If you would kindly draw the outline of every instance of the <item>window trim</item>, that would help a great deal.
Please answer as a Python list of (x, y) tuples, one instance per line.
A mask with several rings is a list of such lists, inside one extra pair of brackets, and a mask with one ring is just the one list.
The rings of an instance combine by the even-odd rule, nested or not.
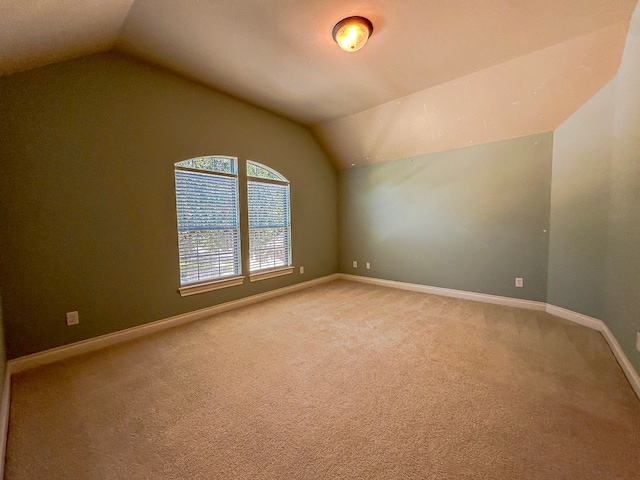
[[(174, 176), (176, 183), (175, 191), (176, 203), (176, 218), (178, 222), (177, 229), (178, 239), (180, 236), (177, 179), (177, 172), (183, 172), (204, 175), (210, 175), (223, 178), (231, 179), (235, 181), (235, 196), (237, 227), (237, 251), (234, 252), (237, 269), (233, 274), (200, 280), (193, 281), (188, 283), (182, 283), (183, 274), (181, 265), (179, 265), (179, 284), (178, 291), (182, 297), (242, 284), (245, 278), (244, 273), (242, 255), (241, 199), (240, 190), (239, 160), (237, 157), (225, 155), (207, 155), (200, 157), (196, 157), (190, 158), (174, 163)], [(180, 164), (194, 159), (195, 158), (217, 158), (231, 161), (232, 169), (232, 173), (198, 168), (186, 167)], [(181, 263), (180, 244), (178, 240), (178, 257)]]
[(255, 273), (250, 273), (249, 278), (250, 282), (254, 282), (285, 275), (291, 274), (295, 271), (295, 266), (291, 265), (291, 266), (278, 267), (256, 271)]
[[(250, 208), (249, 203), (249, 183), (260, 183), (278, 186), (286, 187), (287, 195), (287, 219), (288, 227), (287, 264), (269, 267), (253, 271), (251, 269), (251, 227), (249, 221), (247, 234), (248, 240), (248, 254), (249, 258), (248, 271), (250, 281), (253, 282), (288, 274), (293, 273), (295, 268), (293, 265), (291, 215), (291, 201), (290, 197), (291, 185), (290, 181), (278, 171), (268, 166), (253, 160), (247, 159), (245, 165), (247, 193), (245, 197), (247, 202), (247, 212)], [(266, 170), (279, 179), (248, 175), (249, 164)]]
[[(202, 174), (208, 174), (235, 179), (236, 183), (236, 201), (239, 222), (238, 231), (238, 241), (239, 249), (237, 253), (239, 262), (239, 270), (237, 274), (182, 284), (182, 271), (180, 266), (180, 274), (178, 291), (181, 297), (185, 297), (235, 286), (242, 285), (247, 277), (250, 282), (255, 282), (286, 275), (293, 274), (295, 270), (293, 263), (290, 195), (290, 181), (279, 172), (268, 166), (252, 160), (245, 160), (245, 168), (243, 172), (240, 171), (240, 158), (226, 155), (206, 155), (202, 157), (224, 158), (234, 161), (235, 172), (230, 173), (189, 167), (178, 165), (192, 158), (174, 163), (174, 172), (181, 171)], [(250, 182), (284, 186), (287, 190), (287, 196), (288, 250), (287, 255), (288, 265), (280, 265), (251, 272), (250, 255), (250, 235), (251, 229), (246, 221), (241, 219), (249, 209), (248, 187)], [(263, 169), (280, 178), (266, 178), (247, 174), (249, 163)], [(245, 262), (243, 252), (246, 247), (247, 260)]]
[(239, 285), (243, 284), (246, 277), (242, 275), (240, 276), (226, 277), (218, 280), (208, 281), (184, 285), (178, 288), (179, 294), (183, 297), (216, 290)]

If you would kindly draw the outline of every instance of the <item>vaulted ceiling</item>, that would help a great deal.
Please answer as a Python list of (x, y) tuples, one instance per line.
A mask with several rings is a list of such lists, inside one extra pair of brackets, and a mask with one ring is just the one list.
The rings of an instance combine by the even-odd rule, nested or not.
[[(0, 76), (92, 53), (116, 49), (161, 66), (193, 80), (310, 126), (340, 168), (391, 160), (552, 130), (615, 76), (624, 47), (629, 21), (638, 0), (449, 0), (351, 0), (1, 0), (0, 5)], [(369, 43), (357, 53), (342, 52), (330, 36), (335, 22), (350, 15), (368, 16), (375, 28)]]

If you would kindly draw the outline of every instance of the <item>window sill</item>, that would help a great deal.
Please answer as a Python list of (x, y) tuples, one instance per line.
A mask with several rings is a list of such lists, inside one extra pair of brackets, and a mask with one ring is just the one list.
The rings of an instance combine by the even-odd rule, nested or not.
[(292, 274), (295, 268), (296, 267), (291, 266), (289, 267), (278, 267), (274, 269), (267, 270), (254, 273), (249, 275), (250, 282), (254, 282), (276, 277), (285, 275)]
[(181, 296), (183, 297), (215, 290), (240, 285), (244, 282), (245, 276), (236, 276), (208, 282), (182, 286), (178, 290)]

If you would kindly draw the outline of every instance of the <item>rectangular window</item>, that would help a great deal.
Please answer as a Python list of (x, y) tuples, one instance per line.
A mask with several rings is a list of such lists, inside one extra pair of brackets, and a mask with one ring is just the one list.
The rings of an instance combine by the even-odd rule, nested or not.
[[(222, 279), (240, 275), (241, 271), (240, 250), (240, 236), (238, 195), (237, 160), (229, 158), (204, 157), (176, 164), (175, 171), (179, 253), (181, 285), (185, 285)], [(193, 162), (200, 159), (200, 163)]]
[(291, 239), (289, 193), (289, 183), (265, 179), (248, 180), (249, 241), (250, 249), (250, 272), (281, 267), (291, 266)]

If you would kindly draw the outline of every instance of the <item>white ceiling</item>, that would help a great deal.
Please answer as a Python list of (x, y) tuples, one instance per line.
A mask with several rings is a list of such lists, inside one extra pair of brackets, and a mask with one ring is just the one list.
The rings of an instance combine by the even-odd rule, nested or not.
[(84, 55), (107, 50), (113, 47), (123, 24), (134, 0), (0, 0), (0, 76)]
[[(4, 75), (75, 57), (115, 48), (262, 107), (311, 126), (342, 168), (424, 153), (554, 129), (562, 119), (611, 79), (617, 69), (629, 22), (637, 0), (447, 0), (0, 0), (0, 74)], [(363, 49), (354, 53), (342, 52), (330, 37), (333, 25), (342, 18), (354, 14), (368, 17), (374, 25), (374, 35)], [(513, 128), (513, 118), (531, 111), (546, 121), (528, 122)], [(386, 130), (383, 149), (371, 134), (372, 121), (375, 131)]]

